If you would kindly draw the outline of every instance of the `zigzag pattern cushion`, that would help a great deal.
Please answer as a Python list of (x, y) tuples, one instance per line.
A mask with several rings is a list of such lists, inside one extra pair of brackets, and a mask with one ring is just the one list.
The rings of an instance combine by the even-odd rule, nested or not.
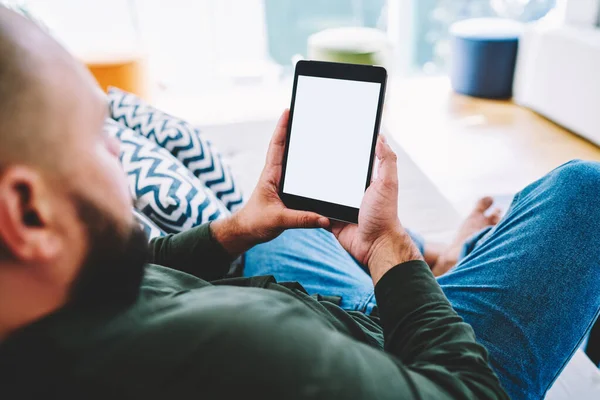
[(151, 219), (155, 224), (168, 233), (181, 232), (204, 223), (226, 216), (230, 214), (226, 207), (195, 177), (176, 159), (169, 152), (130, 129), (113, 120), (107, 119), (105, 126), (106, 133), (121, 140), (121, 148), (120, 159), (123, 167), (128, 177), (129, 188), (132, 195), (136, 200), (136, 208)]
[(111, 117), (146, 137), (167, 150), (192, 172), (207, 187), (212, 190), (232, 213), (243, 204), (243, 196), (235, 182), (229, 167), (223, 161), (220, 155), (207, 139), (203, 138), (198, 129), (187, 122), (162, 112), (147, 104), (135, 95), (111, 87), (108, 93)]
[(159, 237), (165, 236), (167, 234), (157, 226), (147, 217), (136, 209), (133, 209), (133, 213), (134, 217), (141, 227), (145, 233), (149, 240)]

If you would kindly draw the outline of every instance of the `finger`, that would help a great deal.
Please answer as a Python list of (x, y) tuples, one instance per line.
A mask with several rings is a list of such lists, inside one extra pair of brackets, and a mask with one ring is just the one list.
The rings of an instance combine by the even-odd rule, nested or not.
[[(371, 181), (369, 182), (373, 183), (378, 178), (379, 174), (380, 162), (378, 157), (375, 157), (373, 164), (371, 177)], [(385, 137), (379, 134), (377, 138), (376, 146), (376, 150), (379, 143), (381, 141), (385, 142)]]
[(330, 223), (330, 231), (337, 237), (342, 230), (349, 225), (348, 223), (340, 221), (335, 220), (331, 220)]
[(389, 183), (397, 184), (398, 180), (397, 171), (397, 156), (391, 148), (384, 137), (380, 135), (376, 147), (376, 155), (379, 160), (378, 179), (381, 179)]
[(273, 167), (278, 167), (282, 165), (285, 150), (285, 146), (289, 116), (289, 111), (287, 108), (282, 114), (277, 124), (273, 135), (269, 145), (267, 156), (266, 165)]
[(290, 210), (284, 210), (282, 217), (282, 222), (283, 228), (287, 229), (302, 228), (322, 228), (327, 229), (330, 225), (329, 219), (320, 215), (315, 213), (309, 212)]

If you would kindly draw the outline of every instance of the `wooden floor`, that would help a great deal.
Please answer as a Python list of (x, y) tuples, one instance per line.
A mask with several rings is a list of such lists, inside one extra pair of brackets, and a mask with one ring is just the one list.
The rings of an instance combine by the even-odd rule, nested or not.
[(466, 214), (476, 199), (484, 195), (503, 196), (514, 194), (527, 184), (564, 162), (577, 158), (600, 161), (600, 149), (533, 112), (506, 101), (494, 101), (471, 98), (453, 93), (446, 78), (430, 78), (391, 82), (385, 112), (384, 123), (388, 131), (461, 214)]

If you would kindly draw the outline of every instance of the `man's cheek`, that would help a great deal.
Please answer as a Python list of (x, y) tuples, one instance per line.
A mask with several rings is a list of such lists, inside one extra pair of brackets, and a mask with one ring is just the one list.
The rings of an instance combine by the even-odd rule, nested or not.
[(132, 205), (132, 195), (130, 192), (128, 184), (127, 177), (119, 163), (117, 168), (114, 170), (112, 182), (114, 186), (115, 185), (120, 197), (125, 205), (130, 209)]
[(118, 158), (105, 149), (101, 152), (100, 163), (100, 168), (96, 170), (100, 172), (102, 184), (104, 201), (109, 200), (113, 203), (111, 207), (118, 205), (122, 206), (120, 211), (126, 210), (130, 214), (132, 203), (132, 198), (129, 189), (126, 175)]

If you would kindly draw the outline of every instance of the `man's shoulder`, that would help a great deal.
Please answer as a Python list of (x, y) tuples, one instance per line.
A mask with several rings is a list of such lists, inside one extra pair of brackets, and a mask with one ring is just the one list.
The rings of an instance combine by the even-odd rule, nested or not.
[(198, 349), (207, 343), (215, 344), (220, 339), (230, 339), (229, 332), (235, 332), (238, 339), (244, 339), (258, 331), (264, 335), (278, 326), (281, 319), (293, 312), (294, 319), (302, 320), (306, 323), (314, 323), (320, 321), (313, 312), (301, 302), (287, 294), (265, 289), (229, 286), (215, 286), (209, 285), (198, 290), (192, 289), (174, 292), (169, 289), (162, 296), (152, 295), (142, 292), (136, 304), (106, 323), (101, 329), (106, 332), (106, 340), (99, 341), (100, 345), (106, 344), (124, 351), (129, 359), (136, 363), (136, 355), (158, 358), (163, 362), (169, 359), (175, 359), (178, 352), (189, 354), (190, 349)]
[[(163, 387), (176, 380), (182, 386), (190, 385), (197, 386), (201, 382), (210, 385), (213, 380), (219, 378), (216, 374), (227, 373), (216, 366), (227, 366), (229, 373), (234, 373), (236, 364), (252, 365), (272, 350), (274, 343), (295, 335), (296, 327), (311, 325), (324, 329), (324, 325), (312, 317), (310, 310), (294, 299), (283, 294), (261, 289), (213, 286), (139, 304), (103, 328), (108, 333), (102, 339), (95, 342), (87, 354), (88, 359), (81, 362), (91, 373), (91, 379), (112, 382), (145, 392), (148, 387)], [(195, 371), (193, 376), (183, 373), (187, 368)], [(287, 324), (282, 324), (282, 319), (288, 319)], [(290, 323), (290, 317), (296, 321)]]
[[(349, 340), (333, 330), (329, 324), (296, 298), (277, 291), (247, 287), (209, 285), (199, 290), (186, 290), (145, 297), (141, 294), (138, 302), (128, 307), (101, 315), (97, 313), (87, 317), (80, 313), (58, 323), (51, 330), (53, 337), (43, 354), (29, 358), (23, 367), (35, 365), (36, 377), (42, 377), (50, 386), (39, 384), (40, 393), (76, 392), (87, 398), (92, 398), (90, 391), (99, 394), (117, 393), (121, 397), (138, 398), (143, 395), (148, 398), (155, 398), (159, 393), (167, 396), (218, 393), (236, 382), (242, 382), (248, 387), (270, 387), (275, 391), (293, 386), (300, 375), (310, 372), (315, 357), (328, 349), (328, 343)], [(272, 382), (272, 376), (278, 376), (278, 382)]]

